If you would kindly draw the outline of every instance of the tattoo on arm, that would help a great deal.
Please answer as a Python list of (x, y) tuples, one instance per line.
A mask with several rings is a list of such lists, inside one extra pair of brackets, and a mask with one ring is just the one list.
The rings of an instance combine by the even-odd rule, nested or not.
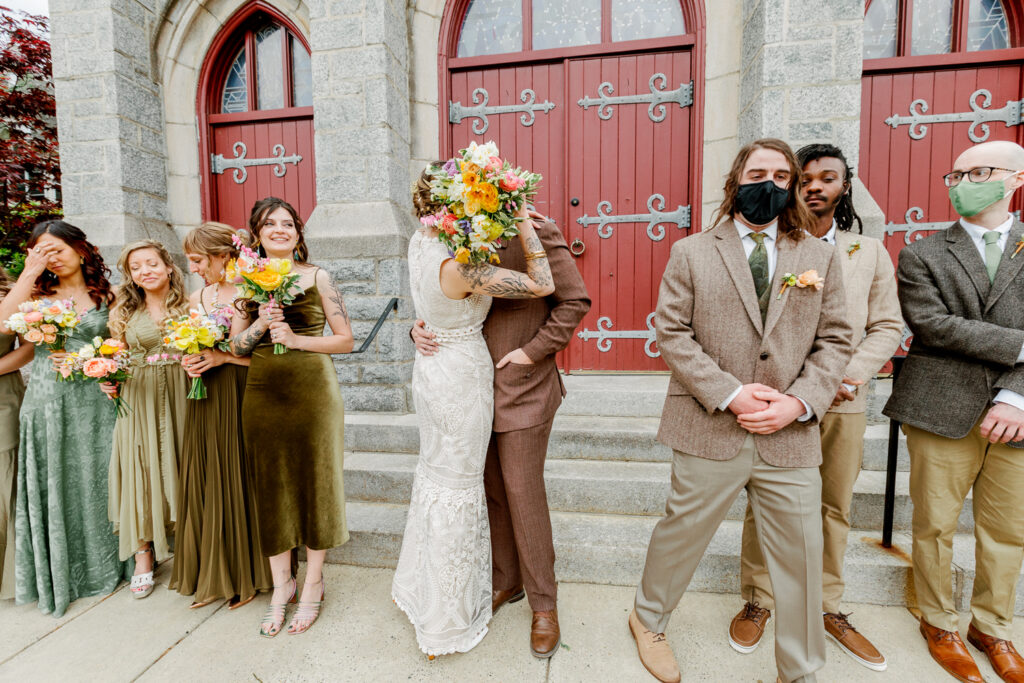
[(473, 290), (482, 293), (501, 298), (531, 298), (535, 296), (529, 285), (528, 277), (523, 274), (501, 269), (486, 263), (459, 264), (459, 270), (462, 277)]
[(260, 321), (258, 321), (233, 338), (230, 345), (233, 352), (239, 356), (243, 356), (251, 354), (266, 331), (267, 330), (260, 325)]
[(335, 306), (347, 325), (350, 325), (350, 320), (340, 288), (337, 285), (333, 284), (329, 287), (327, 298)]
[[(527, 273), (532, 280), (542, 287), (546, 287), (552, 284), (552, 277), (550, 269), (549, 258), (543, 258), (531, 259), (526, 262), (527, 269)], [(543, 250), (543, 245), (535, 232), (526, 236), (526, 243), (525, 247), (528, 252), (538, 252)]]

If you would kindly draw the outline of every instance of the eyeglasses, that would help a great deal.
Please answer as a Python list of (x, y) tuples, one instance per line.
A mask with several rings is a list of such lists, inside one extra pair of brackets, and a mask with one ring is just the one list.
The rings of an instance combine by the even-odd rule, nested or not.
[(1006, 171), (1012, 173), (1016, 173), (1021, 172), (1010, 169), (995, 167), (982, 166), (973, 168), (966, 172), (960, 171), (953, 171), (943, 176), (946, 187), (955, 187), (962, 181), (965, 176), (971, 182), (979, 183), (988, 181), (993, 171)]

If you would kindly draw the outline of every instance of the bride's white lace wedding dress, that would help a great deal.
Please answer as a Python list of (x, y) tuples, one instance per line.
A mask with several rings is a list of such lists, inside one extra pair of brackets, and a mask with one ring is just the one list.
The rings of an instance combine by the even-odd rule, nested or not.
[(492, 298), (475, 294), (459, 301), (446, 297), (440, 288), (440, 265), (451, 255), (438, 240), (417, 231), (410, 240), (409, 257), (412, 296), (417, 314), (435, 335), (440, 350), (430, 357), (417, 354), (413, 370), (412, 391), (419, 421), (420, 450), (402, 546), (392, 588), (392, 597), (413, 623), (419, 648), (429, 656), (469, 651), (485, 636), (491, 616), (491, 575), (490, 538), (483, 475), (493, 416), (493, 364), (481, 332)]

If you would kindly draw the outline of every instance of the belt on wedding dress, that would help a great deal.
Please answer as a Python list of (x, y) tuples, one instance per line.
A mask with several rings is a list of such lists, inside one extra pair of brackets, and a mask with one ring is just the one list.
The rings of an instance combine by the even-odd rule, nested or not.
[(435, 335), (435, 341), (442, 342), (455, 342), (468, 340), (476, 337), (481, 333), (483, 326), (482, 322), (480, 324), (472, 326), (459, 328), (438, 328), (434, 327), (429, 324), (425, 324), (426, 329)]

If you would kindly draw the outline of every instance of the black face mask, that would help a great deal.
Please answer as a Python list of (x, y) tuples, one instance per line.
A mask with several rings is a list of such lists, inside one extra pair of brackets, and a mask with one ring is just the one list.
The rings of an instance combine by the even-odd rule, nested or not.
[(749, 222), (753, 225), (764, 225), (769, 223), (777, 217), (785, 207), (789, 198), (789, 191), (776, 185), (771, 179), (762, 182), (740, 185), (738, 189), (735, 203), (737, 211)]

